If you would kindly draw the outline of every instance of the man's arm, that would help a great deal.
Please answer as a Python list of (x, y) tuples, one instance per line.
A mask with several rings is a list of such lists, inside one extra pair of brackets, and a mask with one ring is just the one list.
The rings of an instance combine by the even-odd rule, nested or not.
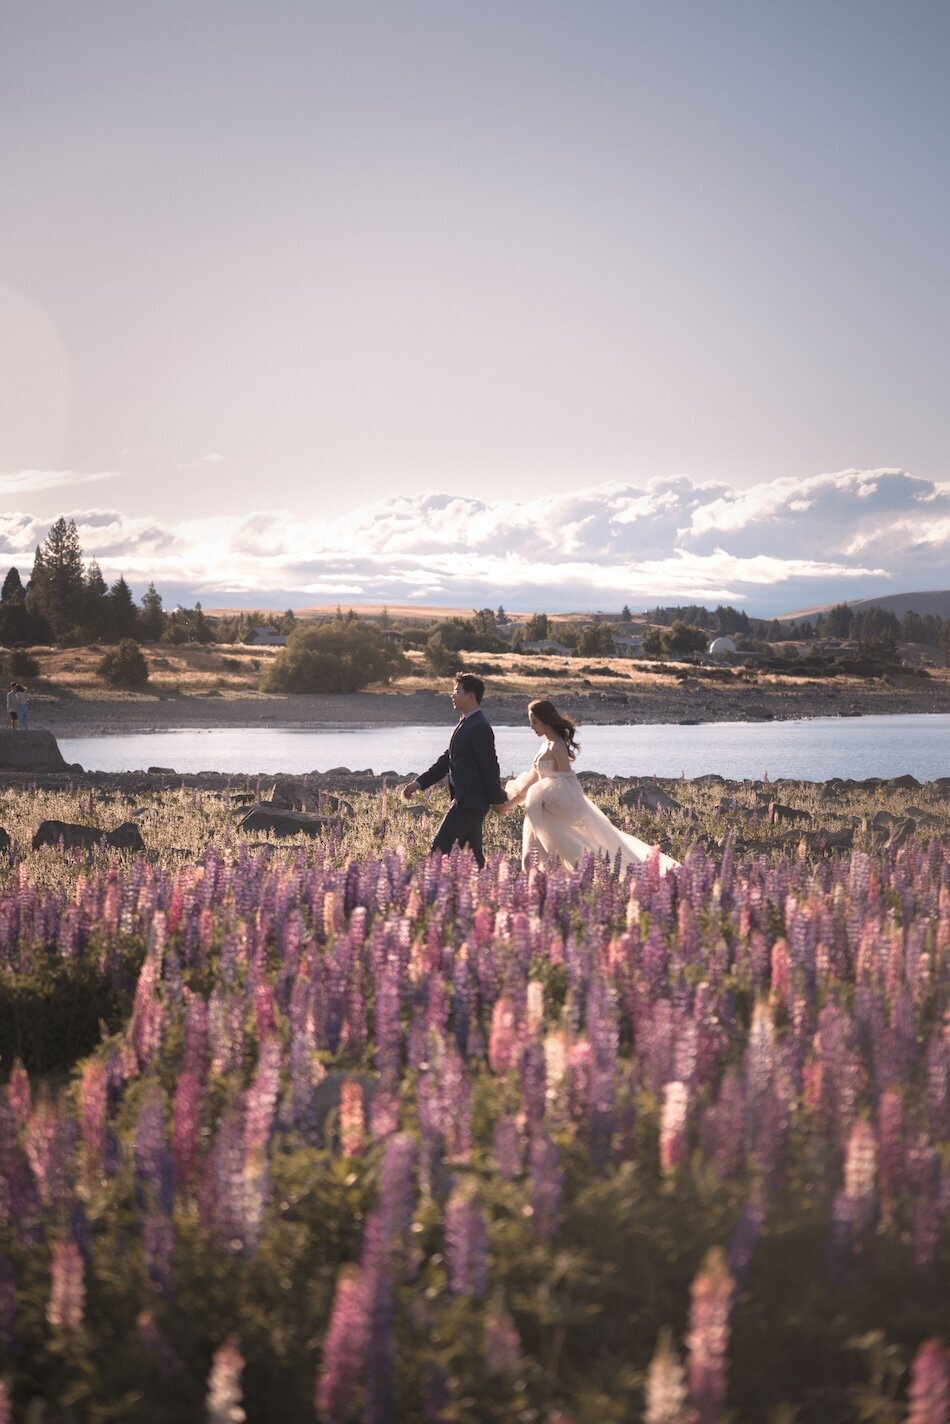
[(404, 798), (408, 799), (418, 791), (423, 790), (441, 780), (448, 774), (450, 767), (448, 750), (446, 750), (438, 760), (426, 771), (405, 785), (402, 792)]
[(478, 729), (478, 737), (473, 746), (473, 752), (476, 758), (489, 801), (494, 808), (506, 803), (507, 799), (500, 780), (500, 772), (492, 729), (486, 721)]

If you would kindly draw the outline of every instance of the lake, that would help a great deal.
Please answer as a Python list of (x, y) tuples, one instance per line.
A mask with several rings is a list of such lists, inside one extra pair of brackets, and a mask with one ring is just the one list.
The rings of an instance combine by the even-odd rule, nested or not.
[[(582, 749), (576, 767), (612, 775), (696, 776), (713, 772), (733, 780), (788, 777), (822, 782), (835, 776), (857, 779), (911, 774), (923, 781), (950, 774), (950, 714), (910, 714), (760, 723), (708, 723), (693, 725), (584, 726), (578, 734)], [(174, 768), (177, 772), (304, 773), (344, 767), (405, 775), (428, 767), (445, 748), (451, 728), (443, 725), (339, 730), (233, 729), (193, 730), (59, 739), (64, 758), (89, 770), (112, 771), (143, 770), (153, 765)], [(495, 726), (496, 742), (503, 775), (527, 769), (539, 746), (528, 727)]]

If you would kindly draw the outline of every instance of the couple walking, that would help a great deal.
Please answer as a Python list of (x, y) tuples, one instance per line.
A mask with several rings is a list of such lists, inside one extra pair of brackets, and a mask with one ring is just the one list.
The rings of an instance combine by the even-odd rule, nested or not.
[[(535, 850), (541, 863), (558, 860), (573, 868), (586, 850), (615, 857), (619, 853), (621, 866), (646, 861), (655, 848), (619, 830), (585, 795), (571, 764), (577, 752), (574, 722), (559, 713), (549, 700), (535, 700), (528, 705), (529, 726), (544, 743), (529, 771), (512, 780), (502, 789), (492, 729), (480, 708), (485, 684), (477, 675), (459, 673), (450, 700), (460, 717), (446, 750), (430, 768), (402, 789), (406, 799), (448, 777), (452, 803), (434, 838), (432, 849), (447, 853), (455, 843), (471, 849), (479, 866), (483, 866), (482, 825), (489, 811), (505, 816), (518, 804), (525, 807), (521, 857), (524, 865)], [(657, 851), (663, 872), (679, 864), (673, 858)]]

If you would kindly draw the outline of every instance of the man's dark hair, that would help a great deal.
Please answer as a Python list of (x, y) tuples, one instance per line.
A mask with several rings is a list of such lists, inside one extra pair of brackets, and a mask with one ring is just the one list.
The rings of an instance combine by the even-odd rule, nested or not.
[(479, 677), (471, 673), (458, 672), (455, 678), (456, 684), (461, 687), (463, 691), (473, 694), (480, 705), (485, 691), (485, 682)]

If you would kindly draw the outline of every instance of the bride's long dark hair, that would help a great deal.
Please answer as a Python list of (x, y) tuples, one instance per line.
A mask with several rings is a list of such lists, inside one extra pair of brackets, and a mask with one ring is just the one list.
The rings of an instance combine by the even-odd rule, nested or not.
[(560, 713), (549, 699), (537, 699), (529, 703), (529, 712), (540, 722), (550, 729), (564, 741), (570, 759), (574, 760), (580, 748), (575, 739), (576, 725), (571, 719)]

